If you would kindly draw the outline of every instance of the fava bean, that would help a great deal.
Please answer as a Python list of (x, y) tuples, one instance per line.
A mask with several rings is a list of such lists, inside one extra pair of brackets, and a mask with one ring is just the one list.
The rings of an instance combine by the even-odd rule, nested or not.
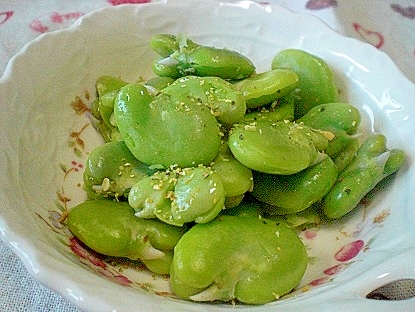
[(300, 123), (303, 123), (312, 128), (325, 131), (329, 131), (333, 134), (333, 138), (329, 142), (325, 151), (334, 161), (337, 164), (339, 171), (342, 171), (352, 159), (360, 144), (358, 139), (355, 135), (361, 122), (361, 118), (360, 113), (357, 108), (347, 103), (328, 103), (318, 105), (312, 108), (303, 116), (296, 121)]
[(146, 86), (148, 90), (149, 88), (154, 89), (153, 93), (155, 94), (161, 90), (165, 88), (171, 84), (175, 81), (173, 78), (169, 77), (155, 77), (143, 82), (144, 86)]
[(255, 67), (250, 60), (238, 52), (226, 49), (221, 49), (197, 44), (190, 40), (184, 35), (176, 35), (178, 36), (160, 34), (151, 39), (151, 46), (153, 50), (162, 56), (162, 59), (156, 60), (153, 65), (153, 69), (156, 74), (160, 76), (169, 76), (174, 78), (191, 75), (206, 77), (207, 76), (213, 76), (232, 80), (245, 78), (251, 75), (255, 71)]
[(226, 198), (225, 201), (225, 208), (230, 208), (235, 206), (241, 202), (246, 192), (251, 191), (253, 186), (252, 182), (253, 178), (252, 174), (252, 170), (243, 165), (237, 160), (235, 158), (231, 152), (228, 145), (225, 141), (221, 147), (217, 156), (213, 162), (212, 169), (220, 176), (224, 189)]
[(237, 89), (241, 92), (246, 102), (246, 106), (250, 109), (266, 105), (271, 103), (282, 97), (293, 90), (298, 85), (299, 79), (296, 73), (287, 69), (275, 69), (269, 71), (254, 75), (238, 82), (235, 85)]
[(263, 304), (274, 300), (289, 292), (298, 284), (304, 273), (308, 262), (307, 252), (296, 232), (287, 226), (247, 214), (236, 216), (221, 216), (206, 224), (198, 224), (185, 233), (176, 246), (170, 274), (172, 288), (175, 293), (183, 298), (195, 301), (213, 301), (217, 300), (228, 301), (235, 299), (248, 304)]
[(154, 173), (149, 167), (136, 159), (131, 153), (123, 141), (109, 142), (96, 148), (89, 154), (83, 175), (83, 179), (86, 190), (90, 198), (117, 198), (128, 197), (128, 193), (130, 189), (137, 181)]
[[(220, 78), (214, 77), (205, 77), (188, 76), (178, 79), (169, 86), (163, 89), (162, 93), (170, 95), (172, 102), (184, 102), (184, 98), (190, 98), (198, 105), (207, 106), (219, 122), (226, 127), (228, 127), (241, 120), (245, 114), (246, 110), (246, 105), (245, 100), (239, 91), (236, 90), (235, 86)], [(182, 91), (186, 89), (186, 93)]]
[(209, 164), (215, 157), (219, 149), (221, 139), (219, 127), (215, 117), (205, 105), (184, 94), (178, 99), (173, 100), (169, 94), (161, 93), (155, 96), (150, 95), (145, 87), (139, 84), (130, 84), (120, 89), (115, 107), (115, 118), (122, 137), (133, 155), (139, 160), (150, 165), (160, 165), (166, 168), (174, 164), (184, 167), (189, 167), (201, 164)]
[(386, 146), (386, 137), (381, 134), (373, 134), (363, 142), (352, 162), (339, 174), (338, 180), (332, 189), (324, 198), (322, 204), (323, 213), (328, 217), (332, 219), (340, 218), (355, 208), (365, 195), (369, 192), (382, 180), (399, 169), (405, 161), (405, 155), (403, 151), (398, 149), (388, 150)]
[(171, 262), (171, 252), (185, 231), (186, 229), (171, 226), (155, 220), (147, 220), (138, 218), (134, 216), (134, 210), (125, 202), (119, 202), (107, 200), (93, 200), (86, 201), (72, 208), (68, 215), (67, 222), (67, 226), (77, 238), (90, 248), (99, 253), (110, 256), (120, 257), (124, 257), (135, 260), (144, 260), (148, 267), (157, 273), (167, 274), (169, 265), (164, 262)]
[(323, 198), (331, 189), (337, 181), (338, 171), (337, 167), (327, 155), (323, 160), (297, 173), (290, 175), (276, 175), (254, 172), (254, 183), (255, 187), (252, 193), (255, 198), (272, 206), (267, 208), (267, 212), (273, 214), (290, 214), (299, 212), (309, 207)]
[(173, 169), (162, 172), (159, 172), (148, 178), (141, 180), (131, 188), (129, 195), (129, 204), (137, 211), (136, 216), (144, 218), (157, 218), (169, 224), (180, 226), (188, 222), (205, 223), (210, 221), (215, 218), (224, 207), (225, 195), (225, 191), (220, 177), (216, 172), (209, 168), (202, 166), (194, 168)]
[(299, 123), (303, 123), (314, 129), (333, 131), (343, 131), (349, 134), (355, 134), (361, 122), (361, 116), (359, 110), (355, 107), (347, 103), (335, 102), (337, 103), (327, 103), (318, 105), (312, 108), (302, 117), (296, 120)]
[(313, 107), (320, 104), (334, 102), (338, 102), (338, 92), (334, 80), (333, 74), (327, 63), (322, 59), (305, 51), (296, 49), (287, 49), (278, 53), (272, 60), (272, 69), (283, 68), (293, 70), (299, 77), (299, 83), (295, 92), (296, 101), (295, 114), (295, 118), (297, 119), (304, 115)]
[(292, 174), (300, 171), (308, 167), (314, 163), (318, 154), (318, 149), (324, 149), (328, 143), (327, 139), (322, 135), (305, 126), (301, 126), (295, 123), (289, 122), (278, 122), (272, 123), (265, 121), (259, 121), (250, 125), (236, 124), (230, 132), (228, 142), (231, 150), (236, 159), (249, 168), (261, 172), (273, 174)]

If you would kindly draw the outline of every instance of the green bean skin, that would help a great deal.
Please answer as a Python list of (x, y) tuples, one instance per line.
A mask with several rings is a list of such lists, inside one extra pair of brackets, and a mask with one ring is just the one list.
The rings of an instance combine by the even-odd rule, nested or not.
[[(208, 107), (210, 111), (223, 126), (228, 127), (239, 121), (244, 117), (246, 110), (246, 105), (245, 100), (239, 91), (236, 90), (235, 86), (220, 78), (216, 77), (207, 77), (187, 76), (176, 80), (170, 85), (163, 90), (163, 93), (171, 96), (173, 101), (184, 101), (184, 98), (191, 98), (197, 105), (204, 105)], [(184, 94), (183, 90), (187, 90)]]
[(334, 79), (333, 73), (327, 63), (322, 59), (305, 51), (294, 49), (287, 49), (278, 53), (272, 60), (272, 69), (282, 68), (289, 69), (297, 73), (299, 77), (299, 83), (295, 94), (296, 98), (295, 119), (299, 118), (306, 114), (312, 107), (321, 104), (333, 102), (338, 102), (338, 94)]
[(136, 210), (136, 216), (143, 218), (157, 218), (166, 223), (177, 226), (181, 226), (188, 222), (204, 223), (208, 222), (215, 218), (221, 211), (224, 207), (225, 195), (225, 191), (221, 178), (216, 172), (209, 168), (203, 166), (199, 166), (195, 168), (189, 168), (170, 170), (166, 172), (158, 172), (152, 176), (142, 180), (132, 187), (128, 199), (130, 206)]
[(116, 91), (117, 91), (122, 87), (126, 85), (128, 83), (120, 79), (120, 78), (108, 75), (103, 75), (98, 78), (95, 85), (96, 90), (98, 98), (109, 92)]
[(310, 166), (319, 154), (315, 144), (321, 145), (321, 149), (327, 147), (327, 139), (310, 129), (304, 126), (289, 122), (278, 122), (272, 123), (265, 121), (258, 121), (257, 123), (246, 125), (240, 124), (234, 125), (229, 135), (228, 142), (230, 148), (235, 158), (247, 167), (254, 170), (266, 173), (275, 174), (292, 174), (300, 171)]
[(373, 134), (365, 140), (359, 149), (354, 159), (339, 175), (338, 180), (330, 192), (324, 198), (322, 204), (322, 211), (329, 219), (336, 219), (345, 215), (351, 211), (356, 207), (366, 194), (370, 192), (378, 183), (386, 177), (395, 172), (404, 164), (406, 158), (404, 152), (398, 149), (388, 150), (386, 146), (386, 137), (381, 134)]
[(237, 52), (223, 48), (221, 49), (213, 47), (200, 45), (190, 40), (184, 35), (171, 35), (164, 34), (157, 35), (151, 39), (151, 46), (153, 50), (159, 54), (162, 58), (154, 62), (153, 67), (154, 72), (158, 75), (176, 78), (183, 76), (193, 75), (202, 77), (213, 76), (229, 80), (234, 80), (243, 79), (253, 74), (255, 70), (255, 66), (248, 58)]
[(171, 270), (171, 283), (173, 291), (182, 298), (198, 301), (211, 301), (220, 300), (227, 301), (235, 299), (241, 302), (249, 304), (262, 304), (270, 302), (292, 290), (298, 283), (303, 275), (307, 266), (308, 258), (305, 248), (295, 231), (281, 224), (249, 215), (221, 216), (213, 221), (206, 224), (199, 224), (191, 228), (176, 245)]
[(346, 103), (337, 102), (335, 103), (327, 103), (318, 105), (312, 108), (302, 117), (296, 120), (299, 124), (302, 122), (312, 128), (316, 129), (332, 131), (343, 131), (349, 134), (355, 134), (361, 122), (361, 116), (358, 109), (350, 104)]
[[(123, 257), (135, 260), (159, 260), (159, 262), (167, 261), (169, 258), (163, 259), (168, 252), (173, 250), (185, 231), (185, 229), (171, 226), (155, 220), (147, 220), (138, 218), (134, 216), (134, 210), (125, 202), (119, 202), (107, 200), (92, 200), (81, 203), (70, 210), (66, 223), (68, 227), (75, 236), (90, 248), (99, 253), (110, 256), (119, 257)], [(156, 262), (152, 264), (155, 271), (160, 272), (166, 271), (163, 266), (159, 267)]]
[(314, 165), (307, 168), (295, 174), (289, 175), (276, 175), (266, 174), (258, 172), (254, 172), (254, 188), (252, 193), (255, 198), (270, 205), (268, 209), (268, 213), (281, 215), (295, 213), (299, 212), (309, 207), (323, 198), (332, 188), (337, 181), (338, 173), (337, 167), (327, 155), (323, 160)]
[(360, 144), (358, 138), (354, 137), (361, 122), (361, 116), (359, 110), (350, 104), (346, 103), (334, 103), (327, 103), (318, 105), (312, 108), (303, 116), (296, 121), (302, 123), (312, 128), (331, 132), (333, 136), (324, 152), (331, 157), (338, 166), (339, 171), (342, 171), (352, 159)]
[(253, 75), (236, 83), (235, 86), (241, 92), (245, 99), (247, 107), (250, 109), (255, 108), (269, 104), (277, 100), (293, 90), (298, 85), (299, 79), (298, 75), (293, 71), (285, 69), (275, 69), (262, 73)]
[(166, 168), (176, 163), (180, 167), (189, 167), (201, 164), (208, 164), (214, 159), (219, 149), (221, 139), (219, 126), (216, 119), (205, 105), (200, 105), (192, 98), (187, 97), (183, 92), (180, 97), (172, 97), (168, 94), (162, 92), (152, 97), (145, 87), (139, 84), (130, 84), (120, 89), (117, 98), (114, 113), (117, 125), (126, 144), (134, 156), (139, 160), (149, 165), (160, 165)]
[(167, 57), (179, 49), (179, 46), (175, 35), (169, 34), (159, 34), (152, 36), (152, 37), (150, 41), (150, 46), (154, 52), (155, 51), (158, 54), (163, 57)]
[(200, 76), (213, 76), (231, 80), (236, 80), (245, 78), (249, 76), (255, 71), (255, 67), (250, 60), (239, 53), (235, 51), (204, 46), (199, 46), (186, 56), (186, 62), (182, 71), (185, 74), (190, 74)]
[(87, 191), (89, 198), (122, 198), (128, 197), (128, 193), (131, 187), (139, 180), (153, 174), (154, 170), (152, 170), (146, 165), (136, 159), (131, 153), (123, 141), (109, 142), (96, 148), (90, 153), (86, 162), (86, 167), (83, 174), (83, 179), (86, 191)]
[(294, 101), (292, 97), (280, 99), (278, 102), (274, 102), (272, 105), (252, 110), (245, 114), (244, 118), (241, 123), (248, 124), (254, 123), (260, 121), (267, 121), (273, 123), (279, 121), (285, 121), (283, 120), (294, 121)]
[(245, 193), (251, 190), (253, 186), (252, 182), (253, 178), (252, 174), (252, 170), (243, 165), (234, 157), (229, 148), (228, 144), (224, 142), (221, 147), (218, 154), (211, 167), (220, 177), (224, 187), (226, 199), (228, 200), (225, 204), (225, 208), (233, 207), (240, 203), (243, 198)]

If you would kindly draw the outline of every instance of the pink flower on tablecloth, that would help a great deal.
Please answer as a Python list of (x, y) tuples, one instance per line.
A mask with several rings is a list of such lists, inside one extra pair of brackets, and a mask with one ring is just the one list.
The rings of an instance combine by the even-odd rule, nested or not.
[(354, 29), (364, 41), (365, 41), (377, 48), (381, 48), (384, 44), (384, 38), (382, 34), (380, 32), (366, 29), (361, 25), (356, 22), (352, 24)]
[(411, 19), (415, 19), (415, 6), (413, 6), (403, 7), (402, 5), (398, 4), (391, 4), (391, 8), (396, 12), (403, 16), (404, 17)]
[(310, 10), (318, 10), (337, 6), (337, 1), (335, 0), (309, 0), (306, 4), (306, 8)]
[(3, 11), (5, 12), (0, 12), (0, 25), (4, 24), (4, 23), (12, 17), (14, 13), (14, 11)]
[(357, 254), (361, 251), (364, 246), (364, 241), (362, 240), (357, 240), (355, 241), (347, 244), (343, 246), (340, 250), (336, 252), (335, 257), (336, 260), (341, 262), (345, 262), (357, 256)]
[(56, 12), (48, 13), (39, 17), (35, 19), (29, 23), (29, 27), (33, 30), (40, 33), (44, 33), (50, 31), (70, 26), (73, 22), (85, 14), (76, 10), (75, 12), (63, 13)]
[(123, 4), (137, 4), (148, 3), (152, 1), (150, 0), (108, 0), (108, 1), (111, 5), (115, 6)]

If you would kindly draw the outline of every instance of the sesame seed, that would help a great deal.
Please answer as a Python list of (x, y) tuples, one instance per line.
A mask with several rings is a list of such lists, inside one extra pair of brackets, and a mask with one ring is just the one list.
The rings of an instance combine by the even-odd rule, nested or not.
[(110, 180), (108, 178), (104, 178), (101, 185), (102, 185), (102, 189), (105, 193), (106, 192), (110, 189)]

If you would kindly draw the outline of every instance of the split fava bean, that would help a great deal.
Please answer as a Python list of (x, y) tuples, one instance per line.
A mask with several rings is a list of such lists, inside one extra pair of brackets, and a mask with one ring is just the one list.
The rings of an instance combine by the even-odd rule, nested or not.
[[(159, 273), (167, 274), (166, 269), (167, 265), (164, 262), (172, 258), (169, 252), (171, 252), (185, 231), (185, 229), (171, 226), (156, 220), (151, 220), (141, 219), (134, 216), (134, 210), (125, 202), (119, 202), (108, 200), (90, 200), (82, 203), (72, 208), (68, 215), (67, 221), (67, 225), (71, 231), (77, 238), (94, 251), (105, 255), (117, 257), (124, 257), (135, 260), (144, 260), (149, 263), (148, 267)], [(168, 254), (166, 259), (162, 259), (166, 256), (165, 251)]]
[(140, 181), (132, 187), (128, 198), (130, 206), (137, 210), (136, 216), (143, 218), (157, 218), (169, 224), (180, 226), (188, 222), (205, 223), (210, 221), (215, 218), (224, 207), (225, 195), (224, 187), (220, 177), (216, 172), (209, 168), (202, 166), (194, 168), (174, 169), (156, 173), (154, 175)]

